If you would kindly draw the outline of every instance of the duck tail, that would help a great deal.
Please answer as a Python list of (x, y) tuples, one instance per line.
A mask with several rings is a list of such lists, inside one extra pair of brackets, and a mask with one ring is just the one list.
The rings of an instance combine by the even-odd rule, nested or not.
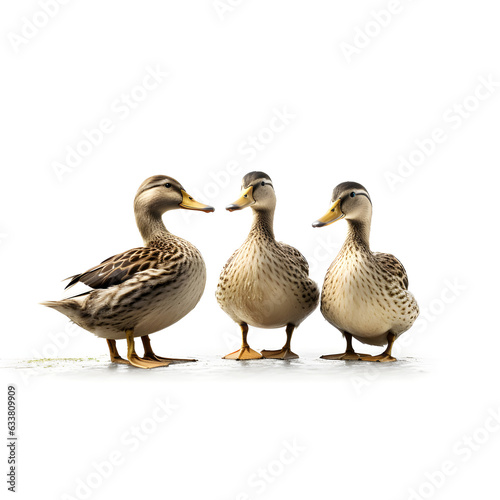
[(78, 317), (81, 310), (80, 304), (75, 300), (69, 299), (58, 301), (44, 301), (39, 304), (53, 309), (54, 309), (63, 314), (69, 318), (74, 321)]
[(55, 309), (59, 311), (64, 308), (64, 303), (61, 301), (43, 301), (45, 302), (40, 302), (39, 304), (47, 307)]

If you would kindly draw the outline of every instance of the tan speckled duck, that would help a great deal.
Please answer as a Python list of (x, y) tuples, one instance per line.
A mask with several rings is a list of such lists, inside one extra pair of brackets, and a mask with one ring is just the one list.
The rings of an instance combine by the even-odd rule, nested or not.
[[(345, 218), (348, 224), (348, 235), (342, 248), (328, 270), (324, 282), (321, 299), (321, 311), (326, 320), (342, 332), (346, 340), (347, 346), (346, 353), (322, 356), (323, 359), (378, 361), (385, 362), (397, 360), (391, 355), (392, 346), (397, 337), (409, 329), (417, 318), (419, 311), (415, 298), (408, 290), (408, 279), (406, 271), (397, 258), (390, 254), (371, 252), (369, 241), (372, 213), (372, 203), (367, 190), (360, 184), (353, 182), (344, 182), (336, 187), (333, 192), (331, 208), (323, 217), (313, 223), (313, 227), (321, 227)], [(375, 356), (355, 353), (352, 346), (352, 337), (365, 344), (380, 346), (387, 344), (387, 348), (381, 355)]]
[[(216, 293), (217, 300), (221, 308), (242, 328), (242, 348), (224, 357), (228, 359), (244, 360), (261, 358), (290, 359), (299, 357), (291, 351), (291, 340), (294, 329), (317, 308), (319, 296), (318, 286), (308, 277), (309, 269), (307, 261), (298, 250), (286, 244), (275, 241), (273, 222), (276, 198), (272, 182), (269, 176), (262, 172), (252, 172), (243, 177), (241, 198), (226, 208), (230, 211), (239, 210), (251, 206), (253, 213), (253, 221), (249, 235), (241, 247), (231, 256), (221, 273)], [(250, 348), (247, 341), (248, 325), (263, 328), (275, 328), (286, 327), (287, 341), (281, 350), (265, 350), (259, 353)]]
[[(170, 233), (163, 224), (162, 215), (167, 211), (179, 208), (212, 212), (213, 208), (195, 201), (174, 178), (158, 175), (149, 178), (142, 183), (135, 197), (134, 208), (137, 225), (144, 241), (144, 247), (132, 249), (112, 257), (83, 273), (71, 277), (67, 288), (81, 282), (96, 289), (67, 299), (42, 303), (67, 316), (79, 326), (107, 340), (112, 362), (127, 364), (142, 368), (166, 366), (176, 359), (159, 357), (152, 351), (149, 335), (173, 324), (182, 318), (194, 308), (203, 294), (206, 278), (205, 264), (200, 252), (189, 242)], [(116, 346), (116, 339), (127, 339), (127, 361), (119, 356)], [(141, 359), (135, 352), (134, 337), (141, 337), (145, 352)]]

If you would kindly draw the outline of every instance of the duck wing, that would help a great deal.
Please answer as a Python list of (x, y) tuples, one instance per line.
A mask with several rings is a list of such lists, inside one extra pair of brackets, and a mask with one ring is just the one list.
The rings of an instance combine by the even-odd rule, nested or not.
[(69, 282), (65, 289), (69, 288), (79, 282), (81, 282), (95, 289), (104, 289), (122, 283), (131, 278), (137, 273), (146, 270), (160, 267), (165, 258), (165, 254), (157, 249), (146, 247), (135, 248), (114, 256), (107, 259), (100, 264), (80, 274), (75, 275), (68, 278)]
[(285, 243), (279, 242), (278, 244), (287, 255), (304, 273), (307, 277), (309, 274), (309, 265), (305, 257), (295, 248)]
[(408, 290), (409, 284), (408, 276), (406, 271), (403, 265), (396, 257), (391, 254), (376, 252), (373, 255), (381, 266), (385, 269), (384, 270), (393, 276), (398, 280), (400, 285), (402, 289)]

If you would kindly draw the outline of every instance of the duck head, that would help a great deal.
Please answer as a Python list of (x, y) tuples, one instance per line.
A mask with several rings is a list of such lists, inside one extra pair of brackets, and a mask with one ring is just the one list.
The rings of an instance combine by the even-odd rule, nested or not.
[(198, 202), (190, 196), (179, 182), (171, 177), (161, 175), (157, 175), (149, 178), (144, 181), (139, 188), (135, 197), (134, 206), (136, 213), (146, 210), (149, 212), (160, 216), (167, 211), (181, 208), (191, 210), (195, 210), (207, 212), (213, 212), (215, 208)]
[(322, 227), (333, 223), (344, 218), (349, 221), (355, 222), (370, 223), (372, 210), (372, 203), (368, 192), (361, 184), (354, 182), (343, 182), (335, 187), (332, 196), (332, 204), (329, 210), (324, 216), (312, 223), (313, 227)]
[(255, 171), (245, 175), (242, 181), (242, 190), (239, 198), (233, 203), (227, 206), (226, 209), (231, 212), (236, 210), (240, 210), (246, 207), (251, 206), (254, 211), (273, 211), (276, 205), (276, 198), (271, 178), (263, 172)]

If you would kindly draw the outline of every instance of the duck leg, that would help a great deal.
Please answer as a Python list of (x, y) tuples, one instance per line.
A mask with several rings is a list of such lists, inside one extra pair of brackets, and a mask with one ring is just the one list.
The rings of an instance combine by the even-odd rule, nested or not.
[(359, 354), (355, 352), (352, 346), (352, 335), (346, 332), (342, 332), (346, 340), (346, 349), (345, 353), (339, 354), (325, 355), (321, 356), (321, 359), (334, 360), (361, 360), (365, 357), (369, 357), (369, 354)]
[(123, 359), (119, 354), (116, 345), (116, 340), (110, 339), (106, 339), (110, 353), (110, 358), (112, 363), (125, 364), (130, 364), (128, 360)]
[(242, 333), (242, 345), (240, 349), (223, 357), (223, 359), (245, 360), (256, 359), (261, 359), (262, 355), (255, 351), (250, 348), (247, 342), (248, 326), (246, 323), (241, 323), (240, 326)]
[(171, 363), (167, 361), (160, 361), (141, 358), (136, 354), (135, 349), (135, 343), (132, 329), (126, 330), (127, 346), (127, 357), (131, 365), (141, 368), (147, 369), (152, 368), (163, 366), (167, 366)]
[(391, 355), (392, 347), (396, 338), (396, 336), (392, 333), (388, 333), (387, 336), (388, 343), (387, 347), (383, 353), (377, 356), (363, 355), (362, 359), (363, 361), (386, 362), (393, 362), (398, 360)]
[(144, 354), (143, 359), (154, 361), (167, 362), (193, 362), (198, 361), (195, 359), (188, 359), (168, 358), (162, 357), (155, 354), (152, 349), (150, 340), (148, 335), (146, 335), (141, 337), (144, 349)]
[(292, 336), (295, 326), (291, 324), (287, 324), (286, 331), (287, 339), (285, 344), (281, 350), (265, 350), (261, 351), (262, 357), (269, 359), (282, 359), (282, 360), (299, 358), (298, 355), (291, 351), (291, 340)]

